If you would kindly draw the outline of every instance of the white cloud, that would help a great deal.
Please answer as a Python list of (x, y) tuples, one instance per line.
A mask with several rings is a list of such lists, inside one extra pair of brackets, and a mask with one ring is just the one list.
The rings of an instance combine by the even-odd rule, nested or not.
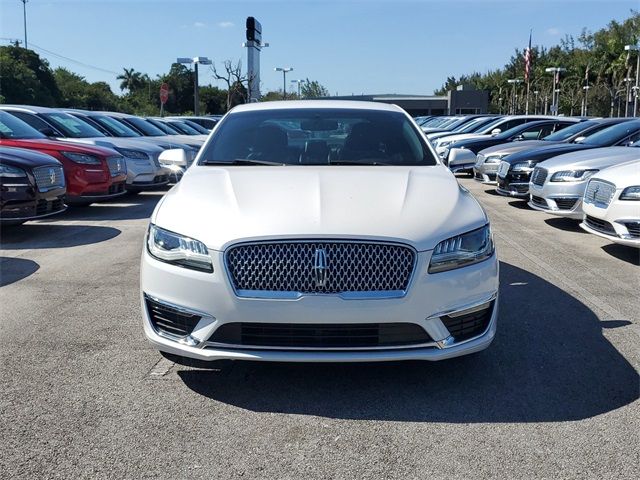
[(217, 25), (221, 28), (230, 28), (234, 26), (234, 23), (230, 21), (222, 21), (224, 22), (219, 22)]
[(557, 36), (561, 34), (561, 30), (559, 28), (555, 27), (550, 27), (552, 28), (548, 28), (546, 31), (547, 34), (553, 36)]
[(192, 25), (197, 28), (202, 28), (206, 27), (206, 24), (202, 22), (197, 21)]

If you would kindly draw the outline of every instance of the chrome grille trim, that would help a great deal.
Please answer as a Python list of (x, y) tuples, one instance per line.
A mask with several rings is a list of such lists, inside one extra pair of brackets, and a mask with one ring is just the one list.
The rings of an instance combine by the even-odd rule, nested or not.
[(53, 189), (65, 187), (65, 182), (63, 168), (59, 166), (46, 166), (44, 167), (39, 167), (34, 169), (33, 172), (37, 187), (40, 192), (45, 192)]
[(616, 190), (616, 186), (612, 183), (597, 179), (591, 179), (588, 184), (584, 194), (584, 203), (592, 204), (597, 207), (602, 208), (607, 208), (612, 200)]
[(124, 157), (117, 157), (107, 157), (107, 161), (110, 173), (112, 177), (118, 176), (126, 173), (127, 171), (126, 166), (126, 162)]
[(544, 168), (540, 167), (535, 167), (531, 178), (531, 183), (538, 186), (543, 186), (545, 182), (548, 175), (548, 171)]
[[(333, 239), (287, 240), (252, 242), (233, 245), (227, 249), (224, 255), (225, 264), (230, 282), (238, 297), (292, 299), (308, 295), (334, 295), (346, 299), (368, 299), (397, 298), (405, 295), (411, 283), (417, 262), (417, 252), (410, 245), (388, 242)], [(324, 249), (328, 261), (328, 275), (325, 285), (318, 286), (314, 264), (315, 254), (318, 249)]]

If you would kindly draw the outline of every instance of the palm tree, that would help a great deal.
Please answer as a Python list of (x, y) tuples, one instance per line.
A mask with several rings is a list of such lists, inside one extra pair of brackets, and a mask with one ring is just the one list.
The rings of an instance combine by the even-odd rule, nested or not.
[(132, 68), (128, 69), (127, 68), (123, 68), (124, 73), (115, 77), (119, 80), (122, 80), (120, 86), (121, 91), (126, 89), (130, 93), (138, 89), (142, 86), (143, 82), (141, 73), (136, 71)]

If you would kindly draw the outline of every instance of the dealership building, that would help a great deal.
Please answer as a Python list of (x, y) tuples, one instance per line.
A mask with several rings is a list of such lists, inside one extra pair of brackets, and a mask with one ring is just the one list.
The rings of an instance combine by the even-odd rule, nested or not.
[(371, 101), (398, 105), (413, 116), (428, 115), (484, 114), (488, 113), (489, 99), (489, 92), (485, 90), (477, 90), (470, 86), (462, 85), (455, 90), (450, 91), (444, 96), (386, 94), (374, 95), (361, 95), (339, 96), (329, 97), (333, 99), (348, 100)]

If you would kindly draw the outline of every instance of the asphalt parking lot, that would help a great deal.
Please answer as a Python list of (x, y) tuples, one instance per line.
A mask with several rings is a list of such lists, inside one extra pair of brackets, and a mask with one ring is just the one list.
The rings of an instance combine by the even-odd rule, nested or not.
[(582, 231), (575, 222), (528, 210), (524, 202), (500, 197), (469, 178), (460, 179), (485, 207), (491, 219), (501, 262), (501, 299), (498, 336), (491, 348), (477, 355), (438, 363), (417, 363), (334, 365), (221, 363), (206, 371), (175, 365), (162, 357), (144, 341), (139, 312), (139, 258), (147, 220), (162, 193), (147, 193), (106, 204), (70, 211), (62, 216), (2, 231), (0, 305), (0, 393), (1, 429), (0, 477), (8, 478), (518, 478), (636, 478), (640, 469), (640, 382), (640, 259), (638, 250), (617, 245)]

